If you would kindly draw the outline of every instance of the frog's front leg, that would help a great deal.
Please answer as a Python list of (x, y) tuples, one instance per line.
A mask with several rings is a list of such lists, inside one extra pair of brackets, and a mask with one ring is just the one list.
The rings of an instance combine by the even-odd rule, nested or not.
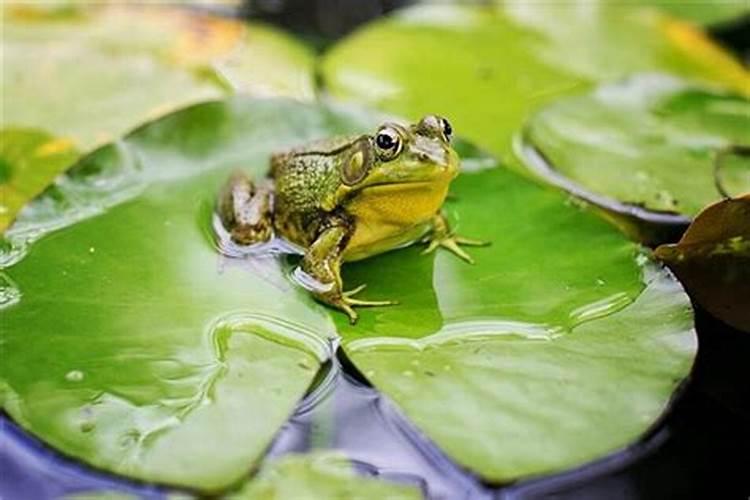
[(357, 323), (358, 315), (353, 308), (394, 305), (395, 301), (369, 301), (352, 298), (366, 286), (361, 285), (349, 291), (344, 291), (340, 271), (343, 252), (353, 232), (353, 228), (350, 223), (342, 220), (324, 229), (307, 250), (304, 256), (300, 267), (303, 272), (315, 281), (310, 286), (306, 286), (313, 294), (316, 299), (339, 309), (347, 314), (351, 324)]
[(471, 256), (462, 249), (459, 245), (474, 246), (485, 246), (491, 243), (457, 236), (451, 231), (447, 220), (441, 213), (437, 213), (433, 218), (431, 231), (424, 240), (429, 244), (423, 252), (424, 254), (429, 253), (440, 247), (444, 247), (468, 263), (473, 264), (474, 262)]
[(256, 185), (243, 172), (236, 172), (230, 178), (220, 193), (217, 207), (222, 223), (229, 233), (232, 240), (240, 245), (248, 245), (268, 241), (273, 236), (273, 182), (269, 179), (265, 179)]

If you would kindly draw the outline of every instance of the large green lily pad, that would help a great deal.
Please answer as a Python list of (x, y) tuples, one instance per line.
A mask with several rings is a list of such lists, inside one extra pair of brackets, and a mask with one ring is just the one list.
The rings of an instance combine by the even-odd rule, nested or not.
[[(669, 76), (651, 74), (632, 77), (622, 82), (603, 85), (588, 93), (560, 100), (541, 111), (531, 119), (524, 133), (524, 142), (544, 158), (549, 165), (535, 170), (554, 183), (564, 185), (567, 180), (592, 193), (589, 198), (605, 197), (602, 203), (623, 211), (645, 209), (652, 212), (672, 213), (690, 219), (705, 206), (722, 198), (724, 193), (741, 193), (750, 191), (750, 160), (746, 157), (721, 153), (736, 144), (750, 145), (750, 99), (734, 94), (694, 85)], [(716, 155), (723, 155), (717, 169)]]
[(235, 500), (279, 500), (283, 499), (310, 500), (417, 500), (423, 497), (417, 488), (389, 483), (371, 478), (358, 476), (354, 472), (351, 465), (345, 457), (331, 452), (319, 452), (308, 455), (291, 455), (266, 465), (255, 478), (239, 491), (230, 497)]
[(67, 453), (119, 473), (210, 490), (226, 486), (248, 472), (314, 374), (318, 360), (330, 354), (317, 339), (342, 335), (344, 349), (358, 367), (455, 460), (493, 482), (571, 467), (613, 451), (643, 434), (662, 413), (674, 390), (689, 372), (696, 349), (688, 299), (673, 279), (651, 265), (638, 249), (588, 207), (557, 191), (538, 186), (486, 159), (468, 159), (446, 210), (460, 234), (491, 241), (493, 246), (473, 249), (474, 267), (445, 252), (424, 256), (416, 246), (345, 266), (344, 277), (349, 286), (367, 282), (366, 298), (398, 299), (400, 306), (362, 310), (359, 324), (350, 326), (343, 315), (316, 303), (287, 278), (295, 258), (251, 257), (230, 259), (220, 256), (211, 239), (211, 201), (231, 169), (242, 168), (260, 176), (271, 151), (317, 137), (371, 129), (378, 117), (323, 105), (238, 99), (194, 106), (143, 127), (131, 135), (88, 156), (28, 208), (6, 235), (3, 375), (6, 411), (26, 428)]
[[(281, 32), (261, 24), (247, 24), (190, 10), (152, 6), (75, 5), (68, 4), (36, 5), (12, 2), (2, 8), (3, 71), (0, 80), (2, 126), (40, 129), (82, 151), (112, 140), (143, 122), (188, 104), (238, 93), (259, 96), (281, 95), (310, 100), (314, 96), (313, 57), (309, 49)], [(45, 168), (28, 174), (48, 185), (60, 170)], [(15, 208), (11, 206), (0, 223), (1, 232), (15, 215)]]
[(373, 384), (394, 399), (410, 419), (453, 458), (492, 482), (503, 482), (577, 466), (621, 448), (641, 436), (663, 412), (672, 393), (690, 369), (696, 347), (690, 304), (678, 283), (665, 271), (655, 268), (615, 231), (587, 208), (580, 209), (561, 196), (524, 182), (508, 170), (495, 169), (463, 175), (454, 183), (458, 200), (447, 208), (457, 217), (460, 233), (493, 242), (491, 248), (473, 250), (476, 266), (469, 265), (446, 253), (427, 263), (415, 247), (350, 266), (344, 276), (352, 285), (367, 283), (370, 296), (396, 299), (403, 305), (364, 316), (355, 328), (336, 317), (345, 353)]
[(124, 141), (102, 148), (84, 159), (33, 205), (7, 233), (6, 264), (22, 257), (28, 241), (45, 231), (88, 217), (35, 243), (26, 256), (3, 273), (3, 348), (2, 379), (4, 409), (23, 426), (60, 450), (96, 466), (142, 479), (212, 490), (224, 488), (248, 474), (314, 378), (320, 362), (331, 355), (325, 337), (333, 333), (327, 313), (290, 284), (273, 258), (251, 262), (222, 260), (207, 234), (214, 193), (230, 169), (245, 166), (259, 174), (265, 167), (267, 153), (278, 146), (341, 130), (343, 118), (314, 108), (288, 103), (235, 103), (198, 105), (142, 129)]
[(424, 5), (400, 11), (384, 20), (372, 23), (335, 46), (324, 58), (322, 66), (325, 87), (335, 96), (360, 101), (407, 117), (438, 112), (450, 117), (464, 135), (510, 161), (513, 138), (530, 112), (562, 96), (581, 91), (596, 82), (618, 78), (636, 71), (662, 70), (719, 82), (750, 94), (750, 76), (742, 66), (710, 41), (698, 28), (649, 9), (642, 9), (620, 3), (591, 1), (584, 4), (565, 2), (506, 2), (494, 7), (463, 5)]

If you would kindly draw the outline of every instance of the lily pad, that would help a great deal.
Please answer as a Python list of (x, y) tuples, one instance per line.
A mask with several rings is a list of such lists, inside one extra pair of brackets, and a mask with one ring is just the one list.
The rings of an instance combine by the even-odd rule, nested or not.
[[(146, 121), (188, 104), (238, 93), (260, 96), (281, 95), (310, 100), (314, 95), (313, 56), (309, 49), (281, 32), (261, 24), (247, 24), (185, 9), (101, 4), (44, 6), (13, 2), (3, 6), (3, 68), (0, 86), (2, 97), (2, 127), (20, 127), (40, 129), (71, 144), (71, 149), (85, 151), (115, 138)], [(51, 181), (60, 169), (35, 169), (32, 182)], [(4, 216), (9, 223), (15, 215), (15, 205)], [(0, 232), (8, 225), (0, 223)]]
[(0, 133), (0, 232), (8, 226), (17, 212), (31, 199), (43, 191), (51, 180), (78, 157), (78, 153), (69, 140), (56, 138), (40, 130), (28, 129), (2, 129)]
[(695, 219), (678, 243), (659, 246), (655, 252), (656, 256), (666, 262), (684, 284), (693, 298), (715, 316), (736, 328), (750, 332), (750, 250), (750, 194), (738, 198), (723, 200), (706, 208)]
[[(2, 388), (4, 409), (20, 424), (60, 450), (96, 466), (141, 479), (214, 491), (228, 486), (248, 474), (314, 378), (320, 362), (331, 355), (325, 336), (334, 334), (327, 313), (289, 283), (273, 257), (245, 263), (222, 259), (206, 234), (215, 193), (230, 169), (245, 166), (258, 173), (264, 170), (270, 149), (347, 129), (342, 116), (288, 102), (236, 102), (198, 105), (141, 129), (123, 141), (100, 149), (83, 159), (30, 207), (7, 233), (5, 264), (18, 261), (2, 274), (3, 334)], [(23, 258), (28, 242), (46, 231), (72, 223), (76, 223), (41, 240)]]
[(345, 457), (331, 452), (319, 452), (311, 455), (291, 455), (270, 463), (260, 471), (259, 475), (251, 481), (239, 492), (229, 497), (235, 500), (263, 500), (284, 499), (307, 500), (332, 500), (336, 499), (347, 500), (417, 500), (423, 498), (418, 488), (390, 483), (356, 475), (351, 465)]
[(560, 97), (582, 91), (597, 82), (621, 77), (637, 71), (660, 70), (718, 82), (750, 94), (750, 75), (739, 63), (707, 38), (699, 28), (664, 15), (655, 10), (635, 8), (621, 3), (591, 1), (584, 4), (565, 2), (505, 2), (495, 7), (463, 5), (424, 5), (399, 11), (385, 20), (372, 23), (335, 46), (322, 60), (323, 85), (335, 96), (360, 101), (407, 117), (436, 112), (451, 117), (456, 129), (472, 140), (511, 162), (513, 138), (530, 112)]
[(473, 251), (476, 266), (469, 266), (451, 255), (439, 254), (431, 264), (413, 248), (347, 267), (344, 277), (350, 284), (367, 283), (369, 295), (397, 300), (403, 305), (364, 316), (355, 328), (336, 317), (346, 355), (373, 384), (396, 401), (410, 419), (453, 458), (491, 482), (505, 482), (575, 467), (627, 446), (650, 428), (664, 411), (672, 394), (690, 370), (696, 349), (690, 304), (679, 284), (668, 273), (653, 266), (588, 207), (578, 208), (556, 193), (545, 191), (500, 168), (464, 175), (455, 182), (456, 203), (450, 205), (461, 233), (493, 242), (491, 248)]
[[(614, 451), (646, 432), (662, 413), (691, 366), (696, 347), (688, 298), (668, 274), (652, 267), (637, 246), (597, 216), (596, 211), (556, 190), (541, 187), (483, 158), (468, 158), (446, 210), (460, 234), (493, 242), (491, 247), (473, 249), (474, 267), (447, 253), (420, 255), (420, 248), (410, 247), (344, 266), (344, 279), (352, 286), (367, 282), (367, 298), (398, 299), (400, 306), (362, 310), (359, 324), (350, 326), (343, 314), (316, 303), (288, 277), (296, 257), (252, 256), (226, 258), (214, 246), (211, 231), (213, 197), (232, 169), (243, 168), (256, 176), (265, 171), (270, 151), (323, 136), (372, 130), (379, 116), (336, 107), (281, 100), (232, 100), (194, 106), (142, 127), (129, 136), (86, 157), (26, 209), (6, 235), (3, 316), (5, 410), (24, 427), (70, 455), (119, 473), (213, 491), (235, 482), (251, 468), (329, 351), (322, 338), (342, 336), (344, 351), (364, 373), (455, 460), (493, 482), (569, 468)], [(478, 153), (477, 148), (461, 148), (466, 156)]]
[(742, 1), (736, 1), (708, 0), (697, 2), (687, 2), (683, 0), (659, 0), (650, 2), (656, 7), (677, 17), (705, 25), (716, 25), (732, 21), (750, 15), (750, 5)]
[(541, 111), (531, 119), (523, 135), (528, 165), (548, 181), (573, 191), (582, 196), (617, 212), (634, 214), (644, 219), (655, 218), (655, 223), (684, 225), (703, 207), (722, 198), (724, 193), (740, 193), (750, 191), (750, 168), (741, 168), (740, 163), (750, 164), (748, 157), (724, 158), (725, 168), (716, 170), (717, 155), (736, 144), (750, 144), (750, 99), (734, 94), (695, 85), (669, 76), (652, 74), (635, 76), (621, 82), (604, 85), (588, 93), (560, 100)]

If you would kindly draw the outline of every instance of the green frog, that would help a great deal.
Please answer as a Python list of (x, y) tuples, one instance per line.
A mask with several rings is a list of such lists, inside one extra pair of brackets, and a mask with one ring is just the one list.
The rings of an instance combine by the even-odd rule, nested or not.
[(415, 124), (384, 123), (374, 134), (330, 138), (271, 155), (269, 176), (255, 183), (239, 172), (233, 175), (220, 194), (217, 206), (218, 215), (233, 241), (241, 245), (252, 245), (280, 237), (303, 250), (304, 255), (295, 273), (299, 281), (320, 301), (345, 312), (353, 325), (359, 317), (354, 308), (393, 305), (396, 301), (382, 300), (373, 301), (354, 298), (366, 285), (345, 291), (340, 273), (342, 263), (359, 260), (421, 241), (427, 243), (424, 254), (442, 246), (470, 264), (473, 260), (459, 245), (479, 246), (487, 243), (454, 235), (441, 211), (451, 182), (459, 172), (459, 156), (451, 145), (452, 127), (445, 118), (429, 114)]

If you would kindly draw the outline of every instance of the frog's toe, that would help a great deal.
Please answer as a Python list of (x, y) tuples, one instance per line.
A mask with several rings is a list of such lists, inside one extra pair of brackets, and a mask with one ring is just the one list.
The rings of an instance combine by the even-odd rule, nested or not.
[(391, 300), (377, 300), (377, 301), (357, 299), (353, 298), (352, 296), (362, 291), (366, 287), (365, 283), (351, 290), (341, 293), (340, 297), (322, 299), (327, 303), (341, 310), (348, 316), (349, 320), (352, 325), (356, 323), (358, 319), (358, 315), (354, 308), (357, 307), (375, 307), (395, 305), (399, 303)]
[(346, 298), (346, 303), (353, 306), (364, 307), (376, 307), (383, 306), (398, 305), (398, 301), (388, 300), (381, 300), (377, 301), (363, 300), (350, 298)]
[(489, 245), (489, 242), (471, 239), (458, 236), (448, 236), (443, 238), (438, 238), (429, 240), (428, 245), (421, 253), (425, 254), (433, 252), (436, 248), (441, 247), (445, 248), (466, 262), (474, 265), (474, 259), (460, 247), (460, 245), (473, 246), (484, 246)]
[(441, 241), (436, 239), (429, 239), (431, 240), (427, 240), (427, 245), (425, 249), (420, 253), (424, 255), (431, 253), (441, 245)]
[(490, 246), (491, 242), (462, 237), (460, 236), (456, 236), (452, 238), (456, 243), (460, 245), (471, 246)]
[(366, 288), (366, 284), (362, 284), (349, 291), (342, 293), (342, 302), (343, 302), (350, 306), (365, 307), (373, 307), (394, 305), (399, 304), (395, 301), (389, 300), (381, 300), (375, 301), (356, 299), (352, 297)]
[(348, 316), (350, 324), (353, 325), (358, 321), (358, 314), (346, 301), (342, 301), (342, 302), (336, 305)]
[(343, 297), (346, 298), (350, 297), (360, 292), (364, 289), (365, 289), (367, 285), (365, 284), (361, 284), (353, 289), (342, 293)]
[(456, 239), (452, 238), (448, 238), (439, 242), (440, 245), (453, 253), (463, 260), (470, 264), (474, 264), (473, 258), (460, 247)]

